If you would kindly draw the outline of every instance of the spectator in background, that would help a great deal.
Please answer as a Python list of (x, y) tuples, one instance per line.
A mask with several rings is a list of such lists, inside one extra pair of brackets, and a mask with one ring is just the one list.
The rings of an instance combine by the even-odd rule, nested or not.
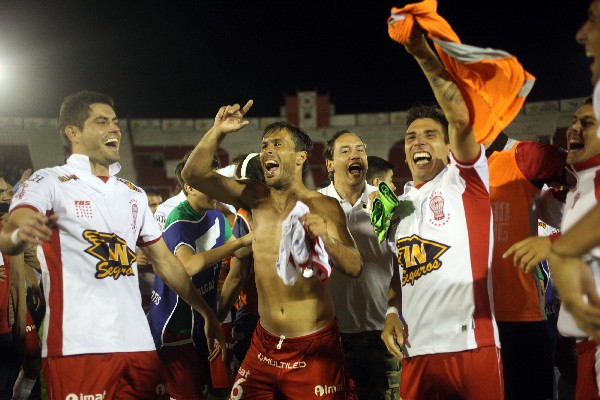
[[(389, 400), (399, 399), (401, 361), (387, 350), (380, 337), (385, 322), (387, 305), (387, 296), (394, 266), (394, 254), (386, 242), (379, 243), (378, 236), (372, 228), (369, 216), (363, 209), (368, 202), (369, 195), (378, 189), (365, 181), (372, 167), (368, 160), (366, 146), (359, 136), (347, 129), (335, 133), (328, 141), (324, 153), (325, 162), (332, 184), (318, 191), (338, 201), (347, 218), (349, 230), (357, 244), (363, 263), (363, 271), (358, 279), (354, 279), (334, 270), (329, 285), (337, 316), (349, 374), (356, 384), (357, 394), (360, 399)], [(392, 170), (380, 173), (390, 179)]]
[(366, 179), (367, 183), (373, 186), (378, 187), (380, 182), (385, 182), (395, 193), (396, 187), (393, 182), (395, 165), (382, 158), (377, 156), (368, 156), (367, 159), (368, 165), (368, 169), (366, 172)]
[(148, 205), (150, 209), (153, 214), (155, 213), (157, 208), (163, 201), (162, 196), (159, 191), (153, 188), (146, 188), (145, 190), (148, 201)]

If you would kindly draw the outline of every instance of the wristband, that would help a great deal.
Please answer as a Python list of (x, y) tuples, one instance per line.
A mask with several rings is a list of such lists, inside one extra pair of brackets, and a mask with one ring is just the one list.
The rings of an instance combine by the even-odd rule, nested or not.
[(395, 307), (391, 306), (390, 308), (389, 306), (386, 312), (386, 317), (390, 314), (394, 314), (399, 317), (399, 310)]
[(23, 241), (18, 237), (20, 230), (20, 228), (16, 228), (11, 235), (11, 241), (15, 246), (19, 246), (23, 244)]

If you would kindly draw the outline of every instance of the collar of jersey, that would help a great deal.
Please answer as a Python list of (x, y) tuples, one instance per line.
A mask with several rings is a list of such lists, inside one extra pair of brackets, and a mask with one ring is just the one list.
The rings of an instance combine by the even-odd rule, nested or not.
[(581, 171), (598, 166), (599, 164), (600, 166), (600, 155), (596, 155), (584, 161), (579, 163), (573, 164), (573, 168), (577, 171)]
[[(365, 180), (365, 187), (359, 199), (356, 204), (352, 205), (352, 207), (356, 206), (356, 205), (361, 203), (366, 205), (368, 201), (368, 197), (370, 193), (377, 190), (377, 188), (369, 184)], [(333, 182), (331, 182), (330, 185), (325, 188), (324, 193), (326, 195), (335, 198), (340, 202), (345, 201), (341, 197), (337, 191)]]
[[(84, 171), (92, 174), (92, 173), (88, 156), (81, 154), (72, 154), (67, 160), (67, 165), (76, 169)], [(114, 176), (121, 170), (121, 166), (117, 161), (109, 166), (109, 176)]]

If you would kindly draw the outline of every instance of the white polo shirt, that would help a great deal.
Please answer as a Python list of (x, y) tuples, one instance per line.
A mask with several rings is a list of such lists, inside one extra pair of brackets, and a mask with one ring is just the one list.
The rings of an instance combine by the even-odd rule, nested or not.
[(380, 244), (370, 222), (370, 218), (363, 210), (363, 206), (367, 203), (369, 194), (378, 189), (373, 186), (365, 183), (365, 188), (359, 200), (353, 205), (340, 197), (335, 188), (333, 182), (325, 188), (318, 190), (323, 194), (337, 199), (346, 215), (349, 229), (355, 241), (363, 261), (363, 270), (359, 278), (352, 278), (334, 269), (329, 281), (330, 288), (340, 329), (344, 333), (356, 333), (365, 331), (382, 330), (385, 320), (385, 314), (387, 307), (387, 294), (393, 270), (393, 253), (386, 242)]
[(42, 356), (59, 356), (79, 354), (148, 351), (155, 349), (149, 327), (141, 306), (135, 250), (136, 244), (142, 246), (150, 244), (160, 239), (161, 232), (148, 206), (145, 192), (129, 182), (114, 175), (121, 169), (118, 162), (110, 166), (110, 176), (106, 182), (91, 174), (88, 156), (73, 154), (65, 165), (39, 170), (23, 183), (14, 197), (10, 208), (29, 207), (47, 215), (58, 214), (58, 224), (53, 227), (51, 239), (37, 248), (42, 270), (42, 277), (47, 305), (44, 328)]

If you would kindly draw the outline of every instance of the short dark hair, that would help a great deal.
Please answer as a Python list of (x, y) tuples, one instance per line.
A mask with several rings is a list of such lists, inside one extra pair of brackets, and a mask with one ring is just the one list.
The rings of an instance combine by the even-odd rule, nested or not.
[(440, 107), (436, 105), (424, 106), (426, 105), (418, 105), (410, 108), (407, 112), (406, 122), (407, 128), (417, 119), (423, 119), (428, 118), (433, 120), (437, 122), (442, 126), (445, 142), (449, 144), (448, 127), (448, 122), (444, 113)]
[(312, 153), (313, 143), (312, 141), (306, 132), (300, 128), (294, 125), (284, 121), (272, 123), (265, 127), (262, 136), (263, 139), (268, 133), (278, 130), (286, 130), (290, 134), (295, 145), (295, 151), (303, 151), (307, 152), (307, 158), (303, 166), (302, 172), (304, 176), (308, 170), (309, 162)]
[(105, 94), (88, 90), (83, 90), (68, 96), (62, 102), (59, 113), (58, 124), (59, 131), (69, 147), (72, 146), (65, 133), (65, 128), (70, 125), (75, 126), (82, 130), (85, 122), (89, 117), (91, 110), (90, 106), (97, 103), (109, 105), (113, 110), (115, 107), (114, 100), (109, 96)]
[(149, 188), (145, 188), (145, 192), (147, 196), (160, 196), (162, 197), (161, 193), (156, 189), (152, 187), (147, 187)]
[(367, 156), (368, 166), (366, 178), (367, 182), (371, 183), (374, 178), (382, 179), (385, 174), (390, 170), (395, 170), (395, 165), (380, 157), (376, 156)]
[(593, 105), (593, 97), (591, 96), (589, 97), (588, 97), (584, 100), (584, 104), (582, 105)]
[[(185, 182), (183, 179), (181, 174), (184, 167), (192, 152), (190, 149), (184, 156), (180, 162), (176, 165), (175, 169), (175, 173), (179, 184), (183, 191)], [(220, 165), (219, 159), (214, 155), (211, 165), (211, 169), (214, 170), (219, 169)]]
[(327, 160), (333, 160), (333, 156), (335, 143), (338, 138), (343, 135), (349, 133), (354, 135), (358, 137), (363, 143), (364, 145), (364, 141), (361, 136), (349, 130), (344, 129), (334, 133), (331, 138), (327, 141), (326, 146), (324, 150), (324, 158)]

